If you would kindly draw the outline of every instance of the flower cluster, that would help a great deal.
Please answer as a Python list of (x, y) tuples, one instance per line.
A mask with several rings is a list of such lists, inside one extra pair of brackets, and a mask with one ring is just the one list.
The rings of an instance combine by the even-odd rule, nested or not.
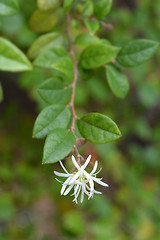
[[(101, 182), (102, 178), (97, 178), (96, 176), (101, 170), (101, 169), (97, 172), (96, 172), (98, 164), (98, 161), (95, 162), (93, 169), (89, 174), (85, 169), (89, 163), (91, 158), (91, 155), (89, 155), (84, 164), (80, 166), (79, 165), (75, 159), (73, 155), (72, 157), (72, 161), (76, 169), (76, 171), (72, 173), (69, 173), (65, 168), (61, 161), (60, 162), (61, 166), (65, 172), (66, 173), (62, 173), (54, 171), (54, 174), (61, 177), (67, 177), (67, 178), (63, 183), (62, 181), (61, 195), (67, 195), (71, 190), (73, 187), (74, 191), (72, 195), (71, 193), (71, 197), (73, 194), (74, 198), (73, 202), (74, 200), (77, 204), (77, 200), (80, 193), (81, 196), (81, 203), (82, 203), (84, 198), (84, 194), (86, 194), (88, 196), (88, 200), (93, 197), (95, 193), (97, 194), (101, 194), (101, 192), (95, 190), (94, 187), (94, 182), (106, 187), (110, 186), (102, 181)], [(58, 179), (55, 180), (59, 181)]]

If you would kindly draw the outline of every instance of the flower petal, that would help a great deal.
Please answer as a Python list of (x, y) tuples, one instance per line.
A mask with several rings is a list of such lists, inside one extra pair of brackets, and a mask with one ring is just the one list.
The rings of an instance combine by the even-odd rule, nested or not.
[(56, 178), (55, 177), (56, 181), (57, 181), (61, 183), (63, 183), (63, 182)]
[(79, 170), (72, 178), (70, 182), (71, 185), (77, 178), (78, 178), (80, 173), (79, 174)]
[(92, 177), (93, 180), (99, 184), (106, 187), (109, 187), (109, 185), (107, 184), (95, 177)]
[(92, 175), (96, 176), (102, 169), (102, 166), (97, 172)]
[(70, 177), (66, 179), (62, 186), (61, 190), (61, 194), (62, 196), (64, 192), (72, 177), (71, 175)]
[(94, 165), (93, 169), (90, 173), (90, 175), (94, 174), (96, 170), (98, 165), (98, 161), (96, 161)]
[(62, 196), (65, 190), (67, 185), (64, 185), (63, 183), (61, 190), (61, 194)]
[(89, 163), (91, 158), (91, 156), (90, 154), (83, 165), (83, 169), (85, 169)]
[(54, 171), (54, 174), (61, 177), (68, 177), (72, 174), (59, 173), (61, 172)]
[(69, 174), (69, 173), (64, 166), (62, 162), (63, 161), (59, 161), (60, 164), (64, 171), (68, 174)]
[(73, 202), (74, 200), (77, 204), (77, 199), (79, 195), (81, 188), (81, 186), (79, 186), (79, 189), (78, 189), (74, 199)]
[(83, 202), (84, 196), (84, 185), (82, 185), (81, 198), (81, 204)]
[(75, 159), (75, 158), (72, 154), (72, 161), (75, 167), (79, 170), (80, 170), (80, 167)]
[(71, 184), (64, 193), (64, 195), (67, 195), (73, 187), (74, 185), (75, 184)]

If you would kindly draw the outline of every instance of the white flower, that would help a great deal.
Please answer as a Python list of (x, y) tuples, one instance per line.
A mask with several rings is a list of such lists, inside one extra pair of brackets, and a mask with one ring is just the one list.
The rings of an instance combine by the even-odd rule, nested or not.
[[(101, 178), (97, 178), (96, 176), (101, 170), (101, 169), (97, 172), (96, 172), (98, 164), (98, 161), (95, 162), (93, 169), (89, 174), (85, 169), (89, 163), (91, 158), (91, 155), (89, 155), (85, 163), (81, 166), (80, 167), (74, 157), (73, 155), (72, 157), (72, 161), (77, 171), (70, 173), (66, 170), (61, 161), (60, 162), (61, 166), (65, 172), (66, 173), (61, 173), (54, 171), (54, 174), (61, 177), (67, 177), (67, 178), (63, 183), (62, 181), (61, 195), (66, 195), (71, 191), (72, 187), (74, 190), (73, 194), (70, 194), (74, 196), (74, 200), (77, 204), (77, 199), (81, 191), (81, 203), (82, 203), (84, 198), (84, 194), (86, 194), (88, 196), (88, 200), (89, 199), (94, 196), (94, 193), (101, 194), (103, 194), (100, 192), (95, 190), (94, 187), (94, 182), (95, 182), (103, 186), (108, 187), (109, 185), (101, 181), (103, 179)], [(59, 181), (58, 179), (55, 180)]]

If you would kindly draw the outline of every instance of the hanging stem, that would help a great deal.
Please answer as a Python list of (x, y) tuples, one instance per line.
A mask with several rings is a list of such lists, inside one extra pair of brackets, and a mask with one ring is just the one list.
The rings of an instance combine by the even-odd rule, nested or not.
[[(74, 135), (75, 129), (75, 122), (78, 117), (77, 116), (75, 110), (74, 103), (75, 91), (76, 85), (78, 78), (78, 62), (75, 55), (73, 45), (72, 38), (70, 30), (70, 23), (71, 17), (69, 13), (68, 13), (66, 17), (66, 31), (68, 39), (69, 47), (69, 53), (73, 61), (74, 65), (73, 77), (73, 81), (71, 85), (72, 91), (71, 100), (69, 106), (71, 108), (72, 114), (72, 123), (70, 128)], [(77, 160), (80, 166), (80, 157), (81, 157), (78, 151), (78, 149), (75, 144), (74, 148), (77, 156)]]

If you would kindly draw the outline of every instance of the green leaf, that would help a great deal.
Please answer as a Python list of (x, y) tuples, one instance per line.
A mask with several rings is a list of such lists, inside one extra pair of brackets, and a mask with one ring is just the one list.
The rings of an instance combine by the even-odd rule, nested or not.
[(94, 20), (90, 21), (85, 19), (84, 22), (91, 34), (94, 35), (94, 33), (99, 29), (99, 25), (100, 26), (98, 21), (92, 21)]
[(71, 118), (71, 114), (70, 109), (69, 109), (62, 105), (51, 105), (42, 110), (42, 111), (38, 116), (35, 122), (35, 124), (33, 130), (33, 137), (38, 138), (43, 138), (47, 136), (53, 129), (60, 128), (65, 128), (69, 125)]
[(159, 43), (155, 41), (143, 39), (139, 39), (137, 40), (133, 40), (131, 41), (126, 45), (122, 48), (118, 55), (117, 60), (122, 66), (129, 67), (133, 67), (143, 63), (150, 59), (155, 53), (157, 50), (159, 46)]
[(43, 52), (35, 59), (34, 64), (41, 67), (50, 68), (55, 69), (65, 74), (68, 78), (73, 79), (73, 70), (74, 66), (71, 57), (70, 57), (65, 49), (60, 47), (54, 48), (56, 47), (52, 47), (50, 48), (49, 48)]
[(19, 71), (25, 71), (33, 69), (31, 64), (24, 54), (13, 44), (9, 41), (8, 40), (1, 37), (0, 38), (0, 70), (16, 72)]
[(0, 84), (0, 102), (4, 101), (3, 100), (3, 92), (1, 82)]
[(38, 0), (37, 5), (38, 3), (38, 8), (41, 10), (45, 11), (56, 8), (56, 6), (57, 8), (59, 4), (59, 0)]
[(112, 4), (112, 0), (95, 0), (95, 4), (94, 11), (96, 17), (100, 19), (104, 17), (110, 12)]
[(64, 8), (70, 8), (73, 2), (73, 0), (64, 0), (64, 6), (63, 4)]
[(89, 141), (94, 143), (103, 144), (118, 139), (121, 135), (120, 131), (115, 123), (108, 117), (104, 115), (97, 113), (87, 113), (89, 114), (85, 114), (78, 122), (78, 127), (81, 134), (81, 135)]
[(18, 9), (19, 9), (19, 5), (17, 0), (0, 0), (0, 15), (12, 15), (16, 13), (17, 13)]
[(129, 90), (129, 83), (127, 77), (117, 68), (111, 65), (107, 65), (106, 72), (108, 83), (112, 91), (115, 95), (116, 96), (120, 98), (125, 98)]
[(84, 5), (83, 11), (82, 12), (82, 16), (85, 17), (90, 17), (93, 13), (94, 8), (93, 5), (92, 1), (87, 1)]
[(56, 129), (51, 132), (48, 136), (45, 143), (44, 148), (43, 159), (42, 163), (45, 164), (53, 163), (57, 162), (62, 159), (63, 159), (70, 153), (73, 148), (75, 144), (75, 138), (72, 132), (68, 130), (64, 129), (60, 128), (62, 129)]
[(57, 103), (66, 104), (70, 101), (72, 89), (68, 87), (68, 88), (63, 84), (61, 80), (55, 78), (53, 79), (49, 79), (44, 82), (40, 87), (38, 91), (40, 96), (41, 96), (43, 100), (50, 104), (55, 104)]
[[(30, 47), (28, 51), (28, 56), (30, 59), (34, 59), (35, 58), (43, 51), (52, 46), (54, 46), (58, 44), (56, 43), (61, 44), (62, 41), (61, 40), (59, 36), (59, 33), (54, 32), (52, 33), (45, 34), (36, 39)], [(57, 40), (58, 38), (58, 42)]]
[(86, 69), (93, 69), (101, 66), (107, 63), (108, 63), (115, 58), (119, 50), (119, 48), (109, 45), (108, 46), (103, 44), (94, 44), (87, 46), (84, 50), (81, 55), (81, 66)]
[(36, 10), (31, 17), (29, 23), (29, 25), (31, 29), (32, 30), (39, 33), (43, 32), (47, 32), (51, 30), (57, 23), (58, 19), (58, 13), (52, 10), (46, 11)]
[(95, 43), (99, 43), (100, 41), (100, 40), (97, 36), (89, 34), (90, 33), (82, 33), (78, 35), (75, 40), (75, 45), (81, 46), (82, 47), (86, 47), (91, 44)]

